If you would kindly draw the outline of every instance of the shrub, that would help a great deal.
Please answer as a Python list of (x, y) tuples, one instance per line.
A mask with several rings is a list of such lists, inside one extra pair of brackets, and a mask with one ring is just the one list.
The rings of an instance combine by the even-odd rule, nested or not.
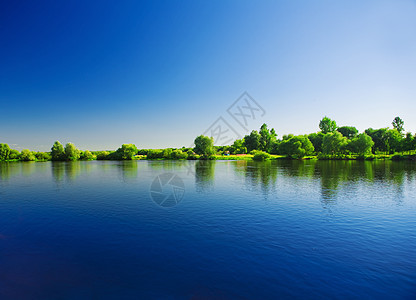
[(29, 150), (27, 149), (25, 149), (21, 151), (20, 158), (23, 161), (35, 161), (36, 159), (35, 155)]
[(270, 159), (271, 155), (267, 153), (262, 151), (255, 151), (253, 158), (253, 160), (260, 161), (264, 161)]
[(188, 156), (188, 154), (183, 152), (180, 150), (173, 150), (171, 154), (171, 158), (174, 159), (186, 159)]

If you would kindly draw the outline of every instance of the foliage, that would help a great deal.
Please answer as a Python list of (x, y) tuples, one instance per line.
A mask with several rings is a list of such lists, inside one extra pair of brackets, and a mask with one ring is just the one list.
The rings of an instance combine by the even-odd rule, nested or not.
[(314, 147), (313, 145), (306, 135), (301, 135), (299, 136), (293, 136), (288, 139), (283, 140), (280, 144), (279, 147), (279, 154), (287, 155), (288, 157), (297, 158), (301, 158), (305, 156), (310, 155), (314, 152)]
[(395, 129), (401, 134), (404, 130), (404, 121), (399, 117), (395, 117), (395, 118), (392, 123), (394, 129)]
[(351, 139), (357, 136), (358, 132), (358, 131), (355, 127), (351, 126), (344, 126), (337, 128), (338, 133), (339, 132), (345, 137), (349, 139)]
[(10, 148), (8, 144), (6, 144), (2, 143), (1, 145), (0, 143), (0, 160), (9, 160), (10, 158), (11, 149)]
[(214, 142), (213, 138), (211, 137), (201, 135), (197, 137), (194, 142), (195, 145), (194, 150), (195, 153), (205, 156), (209, 156), (214, 154), (215, 153), (214, 148), (213, 146)]
[(149, 150), (148, 150), (147, 154), (147, 158), (150, 159), (159, 159), (163, 158), (163, 150), (157, 149), (151, 149)]
[(20, 152), (18, 150), (12, 149), (10, 150), (9, 159), (11, 160), (15, 160), (20, 158)]
[(76, 148), (74, 144), (70, 143), (67, 143), (65, 147), (65, 156), (66, 160), (71, 161), (75, 161), (79, 159), (80, 157), (80, 150)]
[(247, 153), (247, 149), (244, 145), (244, 139), (237, 139), (233, 144), (231, 147), (231, 151), (229, 151), (233, 154), (245, 154)]
[(395, 129), (390, 129), (386, 131), (385, 138), (386, 152), (389, 153), (393, 153), (397, 151), (401, 151), (402, 141), (402, 136), (399, 131), (398, 131)]
[(405, 151), (410, 152), (410, 151), (415, 149), (415, 144), (414, 146), (415, 140), (411, 133), (409, 132), (408, 132), (402, 142), (402, 151)]
[(347, 138), (343, 137), (341, 133), (337, 131), (329, 133), (328, 133), (323, 137), (323, 141), (322, 148), (324, 154), (331, 154), (329, 155), (339, 154), (343, 153), (347, 144)]
[(193, 150), (191, 150), (191, 149), (187, 151), (187, 159), (190, 160), (194, 160), (198, 159), (198, 157)]
[(177, 149), (178, 150), (173, 150), (171, 154), (171, 158), (174, 159), (187, 159), (188, 155), (187, 153)]
[(254, 152), (253, 160), (260, 161), (262, 161), (269, 160), (271, 156), (270, 155), (270, 154), (263, 151), (258, 150)]
[(276, 134), (274, 129), (273, 128), (270, 130), (268, 129), (266, 124), (263, 124), (260, 129), (259, 149), (258, 147), (258, 149), (269, 153), (271, 151), (272, 147), (273, 144), (276, 139), (277, 134)]
[(123, 144), (123, 145), (114, 152), (113, 152), (108, 155), (107, 156), (108, 159), (113, 160), (132, 160), (135, 155), (136, 155), (138, 151), (137, 147), (133, 144)]
[(52, 147), (51, 150), (51, 159), (55, 161), (60, 161), (65, 160), (66, 157), (63, 145), (58, 141), (56, 141)]
[(319, 133), (312, 133), (308, 135), (308, 138), (311, 142), (314, 148), (316, 153), (322, 152), (322, 146), (324, 134), (321, 132), (317, 132)]
[(260, 145), (260, 139), (261, 137), (259, 133), (255, 130), (254, 130), (252, 131), (251, 131), (250, 135), (246, 135), (244, 138), (244, 145), (247, 149), (247, 152), (252, 152), (250, 151), (255, 150), (259, 149)]
[(23, 161), (36, 161), (36, 157), (30, 150), (26, 149), (25, 149), (21, 151), (20, 158)]
[(110, 152), (108, 151), (95, 151), (92, 153), (96, 156), (97, 160), (104, 160), (108, 159), (108, 158), (110, 154)]
[(376, 151), (380, 151), (384, 152), (387, 151), (386, 144), (386, 134), (388, 130), (388, 128), (383, 128), (377, 129), (369, 128), (365, 130), (365, 133), (371, 137), (374, 143), (373, 152), (374, 154)]
[(348, 147), (351, 152), (359, 154), (361, 156), (367, 155), (371, 153), (371, 148), (373, 147), (374, 143), (370, 136), (364, 133), (360, 134), (356, 137), (352, 139), (348, 146)]
[(86, 151), (82, 151), (80, 159), (85, 160), (94, 160), (96, 157), (88, 150), (84, 150)]
[(337, 129), (337, 125), (335, 121), (325, 116), (320, 122), (319, 124), (319, 128), (320, 128), (322, 133), (325, 134), (333, 132)]
[(51, 154), (47, 152), (38, 152), (34, 153), (35, 156), (37, 161), (46, 161), (51, 160)]

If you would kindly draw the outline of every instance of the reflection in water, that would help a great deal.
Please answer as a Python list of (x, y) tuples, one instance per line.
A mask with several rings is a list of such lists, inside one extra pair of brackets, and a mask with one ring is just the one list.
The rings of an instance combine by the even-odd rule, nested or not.
[(138, 175), (138, 162), (133, 160), (128, 160), (130, 161), (120, 161), (118, 165), (117, 163), (117, 166), (119, 169), (121, 177), (124, 182), (126, 182), (133, 179), (136, 179)]
[(12, 168), (9, 167), (9, 162), (0, 162), (0, 179), (3, 181), (7, 181), (11, 176), (11, 172)]
[(195, 187), (197, 192), (200, 193), (209, 191), (213, 190), (214, 186), (215, 172), (215, 163), (217, 163), (213, 160), (200, 160), (195, 162)]
[(81, 170), (80, 163), (79, 161), (75, 161), (71, 162), (66, 162), (65, 165), (65, 174), (68, 181), (74, 181), (80, 173)]
[(274, 161), (257, 162), (255, 161), (237, 161), (235, 165), (235, 171), (244, 175), (245, 181), (245, 186), (250, 190), (254, 190), (260, 187), (264, 195), (267, 196), (271, 190), (274, 190), (276, 186), (278, 168), (277, 167), (277, 163)]
[(57, 185), (58, 185), (63, 181), (65, 172), (65, 167), (64, 163), (60, 162), (51, 162), (51, 166), (52, 174), (54, 180)]

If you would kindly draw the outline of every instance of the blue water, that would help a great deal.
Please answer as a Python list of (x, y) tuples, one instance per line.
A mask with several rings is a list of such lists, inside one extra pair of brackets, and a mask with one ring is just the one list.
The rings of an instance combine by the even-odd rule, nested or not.
[[(316, 299), (330, 298), (349, 299), (416, 299), (416, 162), (283, 161), (261, 163), (241, 161), (161, 161), (45, 163), (0, 163), (0, 299), (275, 299), (279, 298)], [(159, 178), (174, 178), (182, 182), (183, 186), (164, 184)], [(163, 190), (155, 191), (155, 180)]]

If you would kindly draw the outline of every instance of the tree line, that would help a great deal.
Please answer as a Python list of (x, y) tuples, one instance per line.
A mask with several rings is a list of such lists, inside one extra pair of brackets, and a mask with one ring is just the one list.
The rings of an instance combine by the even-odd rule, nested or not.
[(263, 124), (259, 131), (254, 130), (242, 139), (237, 140), (230, 146), (225, 149), (232, 154), (236, 154), (253, 153), (257, 151), (261, 151), (270, 154), (284, 155), (290, 158), (301, 158), (308, 156), (316, 155), (320, 158), (326, 158), (363, 157), (371, 157), (376, 154), (413, 153), (416, 149), (416, 136), (409, 132), (404, 133), (404, 122), (399, 116), (392, 121), (393, 129), (387, 127), (378, 129), (369, 128), (361, 133), (354, 126), (344, 126), (338, 127), (335, 121), (325, 116), (319, 123), (320, 132), (294, 136), (293, 134), (283, 135), (281, 139), (277, 139), (277, 135), (274, 129), (268, 129), (267, 124)]
[(98, 151), (80, 150), (72, 143), (68, 143), (64, 146), (57, 140), (53, 145), (50, 152), (36, 152), (25, 149), (20, 152), (11, 148), (6, 144), (0, 144), (0, 160), (5, 161), (15, 160), (26, 161), (49, 161), (104, 160), (129, 160), (141, 158), (154, 159), (215, 159), (217, 155), (252, 154), (254, 160), (265, 160), (274, 154), (297, 159), (309, 156), (316, 156), (321, 159), (342, 158), (371, 158), (376, 155), (400, 153), (414, 154), (416, 149), (416, 136), (410, 132), (404, 133), (404, 121), (397, 116), (392, 123), (393, 129), (387, 127), (378, 129), (369, 128), (361, 133), (353, 126), (337, 126), (336, 121), (325, 116), (319, 121), (319, 132), (302, 135), (284, 134), (281, 139), (277, 139), (277, 134), (274, 128), (269, 129), (267, 124), (263, 124), (259, 131), (254, 130), (243, 138), (235, 140), (232, 145), (224, 146), (214, 146), (214, 138), (201, 135), (195, 139), (193, 148), (139, 149), (133, 144), (124, 144), (115, 151)]

